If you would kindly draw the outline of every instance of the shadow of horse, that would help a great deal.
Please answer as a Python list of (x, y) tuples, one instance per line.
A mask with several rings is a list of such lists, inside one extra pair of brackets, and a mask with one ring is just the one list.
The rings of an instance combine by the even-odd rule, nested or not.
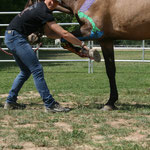
[[(133, 111), (135, 109), (150, 109), (150, 105), (146, 104), (139, 104), (123, 103), (117, 103), (117, 106), (120, 108), (117, 110), (126, 111)], [(92, 102), (88, 104), (83, 105), (85, 104), (80, 104), (75, 108), (70, 108), (71, 112), (73, 110), (79, 109), (83, 108), (82, 109), (86, 108), (89, 109), (96, 109), (101, 110), (99, 109), (103, 108), (104, 104)], [(36, 110), (40, 110), (44, 109), (44, 104), (30, 103), (31, 104), (26, 104), (25, 103), (26, 107), (25, 109)], [(0, 108), (3, 108), (4, 106), (4, 105), (0, 103)]]
[[(135, 109), (144, 109), (142, 110), (146, 109), (150, 109), (150, 105), (146, 104), (138, 104), (124, 103), (117, 103), (118, 110), (123, 111), (133, 111)], [(79, 104), (77, 108), (80, 109), (81, 108), (96, 109), (100, 110), (100, 109), (104, 107), (104, 104), (98, 103), (97, 103), (91, 102), (93, 103), (82, 105), (83, 104)]]
[[(92, 102), (88, 104), (83, 105), (85, 104), (81, 105), (83, 104), (78, 104), (77, 109), (83, 108), (92, 109), (101, 109), (104, 105), (105, 104), (94, 103), (96, 102)], [(74, 107), (74, 109), (75, 109), (75, 108)]]
[(138, 104), (124, 103), (118, 103), (117, 105), (119, 106), (119, 110), (122, 110), (133, 111), (133, 109), (150, 109), (150, 105), (148, 104)]

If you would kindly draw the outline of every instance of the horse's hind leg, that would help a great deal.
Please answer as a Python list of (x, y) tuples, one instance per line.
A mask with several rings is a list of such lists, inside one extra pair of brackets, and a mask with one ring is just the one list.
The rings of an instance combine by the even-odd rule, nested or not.
[(100, 43), (102, 50), (103, 55), (105, 60), (106, 72), (109, 79), (110, 89), (110, 97), (108, 101), (102, 110), (111, 110), (116, 109), (115, 105), (114, 105), (115, 103), (118, 99), (118, 95), (116, 83), (115, 76), (116, 70), (114, 58), (114, 54), (113, 41), (111, 40), (102, 40), (104, 41), (100, 41)]

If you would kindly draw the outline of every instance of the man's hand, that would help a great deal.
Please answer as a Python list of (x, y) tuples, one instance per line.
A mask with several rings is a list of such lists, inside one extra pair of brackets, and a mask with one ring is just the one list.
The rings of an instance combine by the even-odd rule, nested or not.
[(30, 44), (34, 44), (39, 42), (39, 38), (40, 38), (37, 34), (33, 33), (28, 36), (28, 40)]

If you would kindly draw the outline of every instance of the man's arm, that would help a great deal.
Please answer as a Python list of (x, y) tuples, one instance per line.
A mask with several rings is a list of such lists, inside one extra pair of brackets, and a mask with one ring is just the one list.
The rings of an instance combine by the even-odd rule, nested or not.
[[(83, 44), (85, 43), (83, 42), (78, 39), (72, 34), (69, 32), (65, 30), (54, 21), (52, 22), (48, 22), (47, 24), (50, 30), (51, 30), (56, 33), (56, 35), (60, 36), (60, 38), (63, 38), (72, 44), (73, 44), (71, 47), (70, 44), (68, 48), (68, 46), (63, 46), (65, 47), (69, 50), (75, 53), (81, 57), (87, 57), (91, 59), (93, 59), (97, 62), (100, 62), (101, 58), (99, 53), (96, 49), (95, 51), (93, 50), (89, 50), (87, 46)], [(72, 46), (74, 45), (78, 45), (82, 48), (80, 49), (78, 48), (78, 51), (76, 48), (78, 47)]]
[[(74, 35), (69, 32), (65, 30), (59, 25), (54, 21), (52, 22), (48, 22), (47, 24), (50, 29), (51, 30), (55, 32), (57, 34), (62, 38), (63, 38), (69, 42), (75, 45), (78, 45), (82, 47), (84, 46), (82, 41), (81, 41), (74, 36)], [(85, 48), (87, 48), (86, 46)]]

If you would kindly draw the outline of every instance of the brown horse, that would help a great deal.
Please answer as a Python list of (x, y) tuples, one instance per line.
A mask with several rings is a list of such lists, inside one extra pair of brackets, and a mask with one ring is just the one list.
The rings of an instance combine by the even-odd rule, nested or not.
[[(114, 47), (113, 42), (118, 39), (137, 40), (150, 39), (150, 33), (149, 29), (150, 25), (150, 15), (149, 11), (150, 5), (150, 1), (148, 0), (91, 0), (62, 0), (62, 4), (56, 9), (64, 12), (74, 14), (76, 17), (80, 25), (80, 31), (76, 32), (78, 37), (82, 40), (95, 40), (99, 41), (105, 61), (106, 70), (110, 85), (110, 97), (108, 101), (104, 106), (103, 110), (112, 110), (116, 108), (114, 104), (118, 99), (118, 95), (115, 76), (116, 70), (114, 58)], [(49, 30), (46, 30), (47, 27), (45, 26), (45, 32), (50, 38), (50, 32), (46, 32)], [(83, 39), (80, 38), (83, 37)]]

